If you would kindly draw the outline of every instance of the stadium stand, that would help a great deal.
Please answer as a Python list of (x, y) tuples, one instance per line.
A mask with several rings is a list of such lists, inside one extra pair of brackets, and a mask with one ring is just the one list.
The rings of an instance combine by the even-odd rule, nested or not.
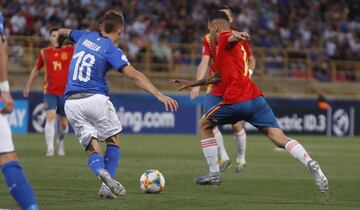
[[(230, 0), (225, 2), (235, 11), (235, 28), (249, 32), (252, 37), (253, 52), (257, 61), (254, 78), (267, 95), (282, 96), (314, 96), (321, 94), (331, 97), (349, 98), (360, 97), (360, 62), (356, 61), (360, 59), (360, 2), (353, 0), (344, 1), (322, 0), (307, 1), (295, 0), (275, 0), (271, 1), (255, 0)], [(142, 70), (149, 76), (163, 89), (170, 89), (167, 83), (169, 78), (178, 77), (193, 78), (200, 58), (200, 50), (201, 37), (206, 31), (206, 18), (207, 12), (218, 7), (220, 1), (186, 0), (182, 1), (164, 0), (137, 0), (131, 1), (115, 0), (111, 1), (101, 0), (4, 0), (1, 5), (5, 18), (10, 61), (10, 74), (16, 74), (13, 86), (20, 89), (33, 66), (39, 48), (46, 46), (50, 28), (59, 26), (96, 30), (100, 15), (110, 8), (124, 11), (127, 25), (120, 47), (126, 51), (133, 65)], [(112, 78), (112, 88), (118, 90), (132, 90), (133, 87), (120, 77)]]

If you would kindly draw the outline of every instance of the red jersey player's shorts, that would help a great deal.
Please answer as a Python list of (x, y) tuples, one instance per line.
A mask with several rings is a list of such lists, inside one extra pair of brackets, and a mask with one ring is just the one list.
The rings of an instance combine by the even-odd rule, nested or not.
[(44, 78), (44, 94), (60, 95), (64, 95), (64, 93), (68, 76), (69, 67), (72, 56), (74, 49), (73, 45), (69, 45), (58, 49), (54, 49), (49, 47), (47, 48), (41, 49), (36, 62), (35, 69), (40, 70), (43, 66), (45, 71)]
[(279, 128), (277, 120), (272, 110), (268, 105), (263, 96), (259, 96), (255, 98), (250, 100), (249, 100), (232, 104), (219, 104), (215, 106), (206, 113), (207, 119), (218, 125), (233, 124), (239, 121), (245, 120), (254, 126), (258, 128), (266, 128), (270, 127), (275, 128)]

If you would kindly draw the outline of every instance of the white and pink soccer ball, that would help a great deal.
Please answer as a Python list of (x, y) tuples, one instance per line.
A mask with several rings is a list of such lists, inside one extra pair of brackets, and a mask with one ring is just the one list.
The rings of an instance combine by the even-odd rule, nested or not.
[(140, 180), (140, 188), (142, 192), (149, 193), (159, 193), (164, 189), (165, 185), (165, 179), (161, 172), (160, 172), (157, 170), (147, 170), (141, 175)]

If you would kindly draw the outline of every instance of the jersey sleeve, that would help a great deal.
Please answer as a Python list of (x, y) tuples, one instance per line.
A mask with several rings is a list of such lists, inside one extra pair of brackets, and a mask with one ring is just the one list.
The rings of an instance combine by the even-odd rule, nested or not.
[(203, 57), (205, 55), (210, 55), (210, 46), (208, 42), (208, 41), (204, 35), (202, 43), (202, 53)]
[(38, 70), (39, 70), (43, 67), (44, 63), (44, 58), (42, 57), (44, 57), (43, 53), (44, 55), (44, 50), (42, 49), (38, 54), (38, 56), (35, 64), (35, 68)]
[(232, 46), (233, 45), (229, 45), (228, 41), (230, 37), (232, 34), (232, 32), (224, 32), (220, 34), (218, 40), (219, 44), (219, 46), (221, 42), (221, 45), (226, 46), (225, 49), (227, 49), (227, 48)]
[(85, 30), (80, 30), (74, 29), (70, 32), (70, 36), (69, 36), (72, 41), (76, 43), (81, 37), (83, 35), (89, 33), (89, 31)]
[(112, 47), (106, 55), (106, 58), (109, 63), (110, 63), (113, 68), (120, 72), (121, 72), (124, 67), (130, 64), (126, 56), (122, 50), (118, 48), (114, 47)]
[(248, 58), (252, 56), (251, 45), (247, 42), (242, 42), (242, 43), (247, 54)]

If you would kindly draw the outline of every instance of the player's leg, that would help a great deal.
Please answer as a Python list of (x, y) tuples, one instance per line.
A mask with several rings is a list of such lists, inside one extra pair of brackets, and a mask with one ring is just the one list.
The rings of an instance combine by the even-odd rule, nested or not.
[(247, 172), (246, 171), (246, 161), (245, 157), (246, 151), (246, 133), (244, 128), (243, 127), (243, 121), (241, 121), (234, 124), (232, 125), (234, 133), (234, 138), (238, 154), (237, 153), (236, 164), (234, 168), (234, 172), (239, 173)]
[[(220, 159), (219, 161), (220, 167), (221, 172), (225, 171), (227, 168), (231, 167), (231, 164), (229, 156), (224, 145), (224, 139), (222, 134), (216, 125), (213, 130), (214, 134), (218, 147)], [(215, 96), (209, 93), (207, 94), (206, 95), (204, 101), (204, 111), (205, 113), (209, 111), (212, 108), (221, 102), (222, 98), (220, 97)]]
[(206, 116), (203, 116), (200, 121), (200, 133), (201, 145), (203, 153), (209, 167), (209, 174), (195, 178), (195, 182), (200, 185), (210, 185), (219, 186), (221, 182), (220, 175), (220, 171), (218, 157), (218, 148), (215, 137), (214, 136), (213, 129), (215, 126), (211, 121), (206, 118)]
[(276, 119), (274, 114), (271, 109), (267, 104), (263, 97), (259, 97), (253, 100), (252, 108), (254, 106), (254, 111), (252, 115), (248, 120), (249, 122), (260, 129), (273, 143), (279, 147), (284, 148), (289, 152), (289, 154), (301, 162), (304, 166), (308, 168), (313, 175), (316, 182), (321, 192), (324, 192), (328, 190), (328, 183), (327, 179), (321, 170), (319, 164), (311, 158), (305, 149), (300, 143), (295, 140), (288, 138), (279, 127)]
[(5, 117), (0, 114), (0, 167), (9, 190), (9, 192), (19, 205), (23, 209), (38, 209), (37, 202), (31, 187), (21, 167), (16, 155), (12, 141), (11, 133), (9, 125)]
[(120, 161), (120, 140), (119, 135), (116, 135), (111, 137), (106, 140), (106, 146), (107, 144), (106, 150), (104, 156), (105, 169), (109, 171), (110, 175), (113, 177), (115, 177), (116, 171)]
[(45, 106), (46, 110), (46, 121), (44, 131), (45, 139), (47, 147), (47, 151), (46, 156), (53, 156), (54, 154), (54, 145), (55, 129), (56, 113), (57, 103), (56, 96), (50, 94), (46, 94), (44, 97)]
[[(120, 141), (119, 135), (114, 135), (116, 136), (111, 137), (106, 140), (107, 147), (104, 156), (104, 160), (105, 168), (114, 179), (116, 172), (116, 171), (120, 161), (120, 149), (119, 145)], [(104, 198), (113, 199), (117, 198), (117, 195), (111, 192), (111, 190), (107, 187), (105, 183), (102, 183), (98, 193), (101, 198)], [(124, 188), (124, 192), (125, 194), (125, 190)]]
[(57, 141), (58, 151), (57, 150), (58, 155), (62, 156), (65, 155), (65, 151), (64, 142), (65, 137), (68, 131), (68, 122), (65, 114), (64, 107), (64, 97), (62, 96), (58, 96), (58, 107), (57, 111), (60, 116), (60, 125), (58, 131), (58, 137)]

